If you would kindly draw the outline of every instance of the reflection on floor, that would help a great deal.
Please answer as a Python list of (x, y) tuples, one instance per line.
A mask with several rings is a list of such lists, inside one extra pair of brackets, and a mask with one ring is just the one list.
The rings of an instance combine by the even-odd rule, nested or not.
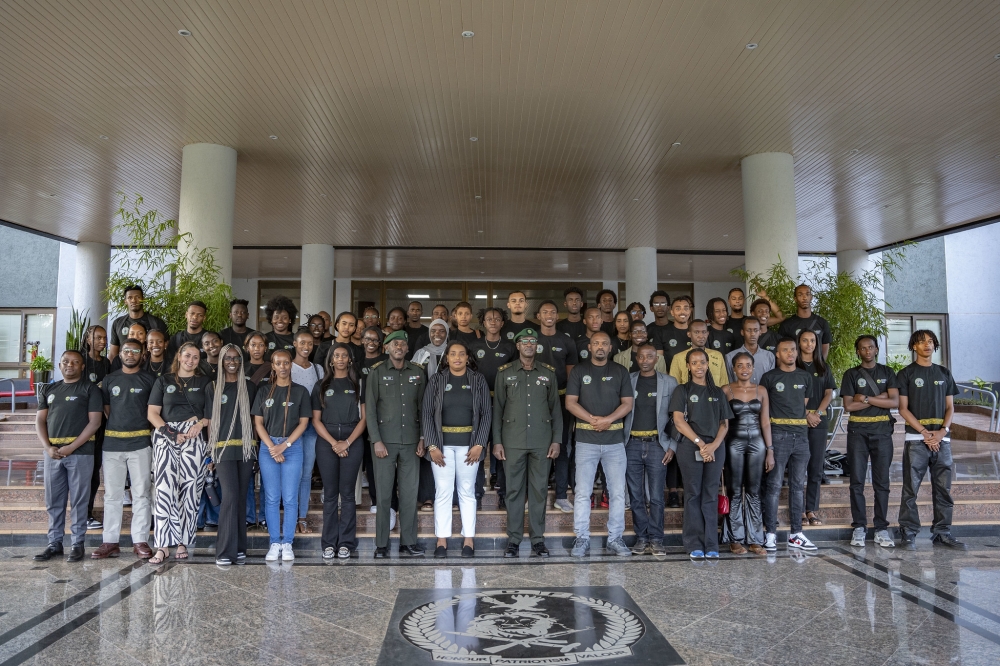
[[(678, 551), (659, 561), (646, 557), (617, 560), (596, 555), (583, 563), (557, 556), (545, 562), (523, 558), (515, 563), (483, 555), (470, 562), (424, 560), (383, 565), (366, 558), (328, 564), (305, 552), (292, 564), (265, 565), (258, 557), (245, 566), (220, 569), (205, 555), (186, 563), (170, 562), (157, 571), (130, 558), (69, 564), (59, 560), (39, 564), (30, 559), (36, 549), (0, 549), (0, 663), (201, 664), (375, 664), (386, 638), (400, 635), (400, 626), (389, 624), (397, 601), (420, 597), (400, 590), (437, 589), (446, 598), (454, 594), (451, 588), (536, 591), (516, 612), (536, 623), (538, 608), (554, 614), (551, 603), (534, 600), (542, 590), (600, 588), (609, 595), (620, 589), (687, 664), (1000, 664), (1000, 538), (968, 538), (968, 552), (937, 550), (924, 538), (915, 551), (849, 548), (845, 543), (824, 543), (815, 556), (791, 556), (783, 550), (771, 558), (724, 557), (719, 563), (692, 563)], [(608, 657), (594, 663), (637, 663), (638, 649), (631, 657)], [(519, 603), (510, 596), (494, 598), (494, 607), (513, 608)], [(450, 630), (470, 633), (462, 623)]]

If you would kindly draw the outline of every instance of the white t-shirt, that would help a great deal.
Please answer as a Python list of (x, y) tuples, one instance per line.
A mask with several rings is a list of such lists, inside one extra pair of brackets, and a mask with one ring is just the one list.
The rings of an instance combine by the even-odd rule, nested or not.
[(317, 364), (312, 364), (304, 368), (293, 362), (291, 376), (293, 383), (303, 386), (311, 396), (315, 384), (323, 379), (324, 373), (321, 367)]

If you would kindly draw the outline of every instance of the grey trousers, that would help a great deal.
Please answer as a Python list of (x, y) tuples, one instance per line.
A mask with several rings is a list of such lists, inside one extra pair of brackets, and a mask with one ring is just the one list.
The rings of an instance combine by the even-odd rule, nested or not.
[(126, 475), (131, 477), (132, 509), (132, 518), (130, 531), (133, 544), (148, 542), (151, 519), (151, 481), (152, 447), (146, 447), (136, 451), (113, 451), (103, 450), (103, 468), (105, 488), (103, 526), (103, 543), (119, 543), (121, 529)]
[(62, 545), (65, 531), (67, 499), (71, 510), (71, 529), (73, 546), (84, 544), (87, 528), (87, 515), (91, 478), (94, 466), (94, 455), (72, 454), (57, 461), (45, 454), (44, 459), (45, 491), (46, 506), (49, 520), (48, 531), (48, 543)]

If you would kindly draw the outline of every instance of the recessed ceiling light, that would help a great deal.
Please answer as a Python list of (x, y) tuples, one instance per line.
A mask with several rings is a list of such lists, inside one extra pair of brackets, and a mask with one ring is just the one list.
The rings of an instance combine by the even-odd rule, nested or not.
[(352, 232), (357, 232), (357, 229), (351, 229)]
[(588, 258), (587, 261), (592, 261), (592, 258)]
[[(481, 260), (485, 258), (484, 256), (480, 256), (479, 259), (481, 259)], [(486, 296), (482, 297), (485, 298), (485, 297)]]
[(856, 148), (849, 150), (849, 154), (852, 155), (858, 154), (860, 151), (860, 150)]
[(479, 230), (476, 232), (481, 234), (485, 232), (482, 230)]
[(667, 273), (668, 276), (670, 276), (673, 274), (671, 273)]
[(328, 196), (324, 193), (322, 194), (320, 194), (321, 199), (322, 198), (326, 198)]
[(483, 271), (481, 271), (481, 274), (485, 274), (485, 272)]
[(750, 50), (754, 50), (758, 47), (758, 43), (749, 43), (747, 44), (746, 45), (746, 49)]
[(672, 145), (674, 147), (680, 146), (681, 144), (681, 142), (673, 142)]
[(633, 202), (637, 202), (640, 200), (637, 198), (633, 198)]
[(462, 38), (470, 38), (474, 37), (474, 32), (470, 30), (466, 30), (461, 33)]
[(180, 29), (177, 31), (180, 36), (184, 37), (188, 37), (192, 36), (192, 32), (190, 30), (184, 29)]
[(475, 195), (475, 199), (477, 200), (481, 200), (482, 199), (481, 195)]
[(723, 234), (723, 237), (726, 238), (730, 235), (728, 234)]
[(1000, 60), (1000, 53), (996, 54), (995, 54), (994, 58), (998, 60)]
[(271, 135), (268, 137), (272, 140), (277, 140), (278, 138), (278, 136), (276, 135)]
[(101, 135), (100, 134), (99, 139), (103, 140), (107, 140), (110, 138), (106, 135)]
[(250, 231), (247, 229), (242, 230), (245, 232), (246, 232)]
[(473, 136), (468, 139), (473, 142), (474, 142), (478, 141), (478, 137)]
[(286, 259), (289, 257), (285, 256), (282, 258)]

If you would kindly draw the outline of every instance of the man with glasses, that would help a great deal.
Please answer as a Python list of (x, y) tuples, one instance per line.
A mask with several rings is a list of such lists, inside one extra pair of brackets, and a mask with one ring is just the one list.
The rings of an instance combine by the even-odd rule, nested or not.
[[(631, 348), (621, 351), (614, 356), (613, 360), (630, 372), (634, 372), (638, 367), (637, 358), (638, 350), (649, 342), (647, 330), (647, 326), (642, 320), (636, 320), (631, 322), (630, 327), (630, 337), (632, 344)], [(658, 354), (655, 363), (655, 371), (667, 374), (667, 369), (663, 356)]]
[(657, 290), (652, 293), (649, 303), (654, 318), (654, 322), (647, 325), (647, 332), (649, 340), (657, 350), (658, 354), (663, 355), (664, 353), (665, 336), (670, 324), (669, 316), (671, 303), (669, 295), (665, 291)]

